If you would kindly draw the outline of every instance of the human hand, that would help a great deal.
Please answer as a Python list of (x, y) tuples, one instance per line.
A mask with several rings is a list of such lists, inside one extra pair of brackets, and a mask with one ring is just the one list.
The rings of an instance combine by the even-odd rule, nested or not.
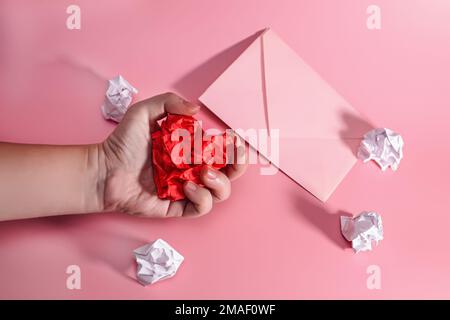
[(150, 133), (157, 129), (157, 121), (165, 117), (167, 113), (194, 115), (199, 111), (200, 107), (179, 97), (172, 93), (165, 93), (137, 103), (130, 107), (123, 119), (113, 132), (99, 147), (99, 163), (100, 179), (102, 183), (99, 191), (103, 193), (104, 211), (118, 211), (140, 216), (151, 217), (187, 217), (200, 216), (207, 213), (212, 209), (213, 203), (225, 200), (229, 197), (231, 190), (231, 181), (242, 175), (246, 171), (245, 148), (240, 147), (236, 150), (235, 164), (229, 164), (220, 171), (207, 167), (201, 172), (202, 187), (191, 182), (186, 182), (183, 188), (187, 199), (178, 201), (163, 200), (158, 198), (153, 178), (153, 171), (151, 157), (152, 144)]

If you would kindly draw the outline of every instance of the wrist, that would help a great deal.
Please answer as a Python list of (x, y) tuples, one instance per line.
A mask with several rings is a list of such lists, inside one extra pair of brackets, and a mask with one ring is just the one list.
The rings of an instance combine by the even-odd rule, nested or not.
[(86, 145), (87, 159), (86, 173), (87, 179), (87, 186), (85, 190), (85, 200), (86, 212), (100, 212), (104, 211), (104, 195), (106, 175), (106, 169), (104, 152), (102, 143)]

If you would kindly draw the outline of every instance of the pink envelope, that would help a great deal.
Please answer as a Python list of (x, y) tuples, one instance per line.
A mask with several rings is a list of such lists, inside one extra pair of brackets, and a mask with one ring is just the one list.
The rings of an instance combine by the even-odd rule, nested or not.
[[(275, 163), (278, 168), (322, 201), (326, 201), (357, 160), (356, 150), (364, 134), (371, 129), (371, 125), (362, 119), (359, 113), (347, 102), (271, 30), (266, 30), (250, 45), (204, 93), (199, 99), (232, 129), (279, 129), (279, 163)], [(258, 143), (246, 139), (252, 147), (258, 150)], [(270, 153), (262, 151), (263, 155), (274, 162)]]

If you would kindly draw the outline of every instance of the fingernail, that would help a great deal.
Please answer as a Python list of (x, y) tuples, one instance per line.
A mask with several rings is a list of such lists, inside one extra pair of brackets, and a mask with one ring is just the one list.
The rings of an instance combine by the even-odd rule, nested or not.
[(208, 169), (207, 171), (207, 175), (208, 179), (209, 179), (213, 180), (217, 178), (217, 173), (216, 171), (212, 169)]
[(196, 184), (193, 183), (189, 181), (189, 182), (186, 183), (186, 188), (191, 191), (195, 191), (197, 188)]

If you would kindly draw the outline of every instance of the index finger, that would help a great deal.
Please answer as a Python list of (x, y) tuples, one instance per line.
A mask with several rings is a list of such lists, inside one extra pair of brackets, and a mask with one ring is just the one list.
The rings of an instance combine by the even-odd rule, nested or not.
[(157, 121), (165, 117), (169, 113), (184, 115), (194, 115), (200, 110), (200, 106), (186, 100), (174, 93), (168, 92), (137, 103), (134, 108), (138, 110), (144, 110), (148, 115), (149, 119), (149, 123), (152, 130), (154, 129)]
[(233, 163), (227, 165), (223, 170), (228, 177), (231, 181), (235, 180), (244, 174), (248, 166), (248, 149), (244, 140), (240, 137), (236, 135), (235, 138), (235, 144), (234, 152), (235, 150), (235, 155)]

